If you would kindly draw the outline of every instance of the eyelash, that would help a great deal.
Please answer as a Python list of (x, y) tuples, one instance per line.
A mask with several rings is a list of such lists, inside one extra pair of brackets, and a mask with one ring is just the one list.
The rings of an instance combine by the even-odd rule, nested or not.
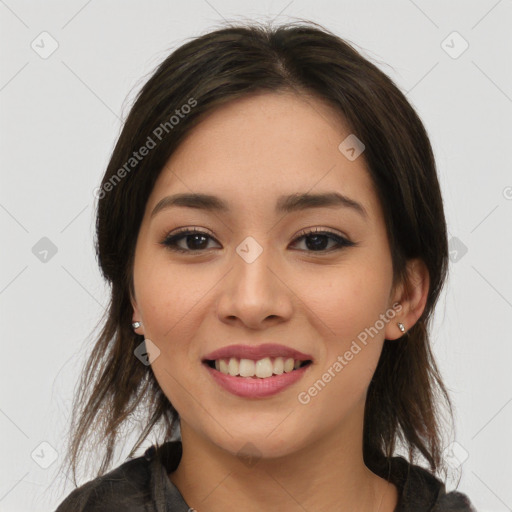
[[(198, 253), (198, 254), (206, 252), (209, 249), (190, 250), (192, 249), (184, 249), (177, 246), (178, 241), (188, 236), (196, 234), (203, 235), (213, 240), (218, 243), (209, 233), (195, 228), (183, 228), (173, 234), (168, 234), (162, 242), (160, 243), (172, 251), (182, 253)], [(340, 250), (345, 247), (349, 247), (357, 245), (357, 244), (331, 231), (315, 228), (310, 230), (306, 229), (300, 232), (300, 234), (295, 238), (294, 242), (296, 242), (303, 238), (314, 235), (326, 236), (337, 243), (337, 247), (326, 250), (315, 251), (307, 250), (304, 252), (317, 253), (329, 253), (333, 251)]]

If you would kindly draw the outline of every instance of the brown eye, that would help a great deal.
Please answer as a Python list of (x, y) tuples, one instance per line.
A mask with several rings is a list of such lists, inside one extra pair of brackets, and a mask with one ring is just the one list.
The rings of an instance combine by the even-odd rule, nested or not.
[[(314, 229), (316, 230), (303, 231), (299, 237), (295, 239), (295, 243), (300, 240), (304, 239), (307, 252), (330, 252), (333, 250), (337, 250), (342, 248), (356, 245), (355, 243), (331, 231), (320, 230)], [(326, 249), (326, 248), (330, 242), (334, 242), (334, 248)]]
[[(186, 253), (204, 251), (208, 249), (208, 240), (215, 240), (209, 234), (203, 231), (195, 229), (185, 229), (173, 235), (168, 235), (162, 242), (163, 245), (174, 251)], [(184, 245), (182, 242), (184, 239)]]

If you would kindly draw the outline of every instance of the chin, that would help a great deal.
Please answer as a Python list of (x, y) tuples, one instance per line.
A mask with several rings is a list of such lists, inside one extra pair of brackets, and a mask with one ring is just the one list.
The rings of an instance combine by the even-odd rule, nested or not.
[(294, 453), (304, 446), (305, 440), (300, 434), (304, 435), (303, 429), (284, 431), (278, 427), (272, 433), (272, 429), (280, 423), (278, 421), (274, 427), (270, 427), (268, 423), (258, 428), (254, 425), (252, 429), (247, 429), (247, 424), (239, 431), (234, 431), (230, 429), (231, 436), (224, 431), (218, 432), (215, 438), (210, 438), (219, 448), (228, 452), (232, 455), (239, 457), (243, 460), (247, 459), (253, 461), (264, 458), (265, 459), (284, 457)]

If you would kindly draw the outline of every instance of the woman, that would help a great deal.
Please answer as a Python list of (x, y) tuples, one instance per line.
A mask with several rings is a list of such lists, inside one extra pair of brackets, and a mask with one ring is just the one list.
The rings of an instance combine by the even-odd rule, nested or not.
[[(103, 274), (112, 286), (109, 314), (82, 378), (81, 392), (76, 397), (69, 457), (74, 474), (81, 450), (94, 429), (96, 443), (106, 445), (97, 478), (72, 491), (57, 512), (115, 510), (146, 511), (354, 511), (367, 512), (472, 511), (469, 500), (463, 493), (447, 492), (437, 475), (443, 468), (440, 413), (451, 405), (430, 349), (428, 325), (446, 276), (448, 255), (445, 217), (431, 146), (420, 118), (391, 80), (344, 41), (311, 22), (273, 28), (240, 25), (213, 31), (178, 48), (158, 68), (142, 89), (125, 123), (97, 195), (97, 253)], [(139, 411), (147, 413), (143, 430), (127, 462), (105, 474), (122, 427)], [(143, 456), (132, 457), (154, 426), (165, 430)], [(414, 463), (419, 456), (430, 470)]]

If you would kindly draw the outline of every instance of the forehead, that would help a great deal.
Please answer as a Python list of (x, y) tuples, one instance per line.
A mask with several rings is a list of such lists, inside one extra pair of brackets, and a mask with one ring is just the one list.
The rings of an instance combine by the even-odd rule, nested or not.
[(264, 203), (274, 210), (276, 196), (295, 193), (339, 192), (361, 203), (369, 213), (377, 207), (373, 186), (362, 155), (351, 162), (338, 147), (351, 133), (344, 120), (338, 112), (319, 99), (286, 93), (265, 93), (232, 101), (210, 113), (190, 131), (160, 173), (148, 203), (150, 210), (167, 194), (178, 192), (191, 193), (206, 193), (225, 197), (236, 206), (242, 207), (252, 201), (260, 206)]

